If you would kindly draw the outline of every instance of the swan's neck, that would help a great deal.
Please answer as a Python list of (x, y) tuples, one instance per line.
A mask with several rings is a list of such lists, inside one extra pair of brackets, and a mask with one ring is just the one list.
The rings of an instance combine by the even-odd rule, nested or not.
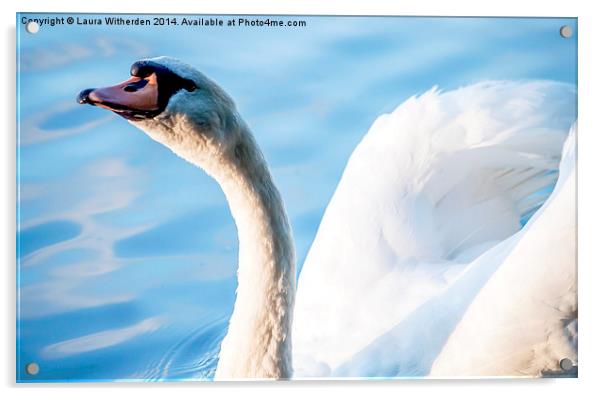
[(294, 249), (289, 224), (280, 195), (273, 183), (266, 164), (254, 141), (250, 138), (235, 149), (235, 158), (228, 166), (222, 163), (213, 175), (219, 182), (225, 194), (237, 226), (239, 242), (239, 259), (237, 296), (227, 335), (222, 343), (216, 378), (287, 378), (292, 374), (291, 351), (291, 332), (295, 279)]
[(229, 135), (233, 138), (229, 144), (219, 143), (219, 139), (206, 138), (196, 125), (190, 122), (170, 123), (156, 123), (138, 122), (137, 126), (148, 132), (150, 137), (168, 147), (178, 155), (203, 169), (219, 183), (225, 194), (237, 227), (239, 243), (239, 259), (237, 296), (227, 334), (222, 343), (215, 378), (288, 378), (292, 374), (291, 351), (291, 333), (295, 286), (295, 254), (288, 220), (281, 197), (273, 182), (265, 160), (246, 125), (237, 123)]
[[(266, 163), (250, 132), (243, 125), (236, 141), (227, 150), (209, 140), (200, 139), (191, 127), (179, 133), (150, 133), (152, 137), (169, 147), (177, 154), (200, 167), (217, 180), (225, 194), (237, 227), (239, 243), (239, 260), (237, 296), (227, 334), (222, 343), (216, 378), (287, 378), (292, 374), (291, 353), (291, 332), (295, 282), (295, 257), (290, 228), (280, 195), (273, 182)], [(188, 136), (184, 140), (177, 136)]]

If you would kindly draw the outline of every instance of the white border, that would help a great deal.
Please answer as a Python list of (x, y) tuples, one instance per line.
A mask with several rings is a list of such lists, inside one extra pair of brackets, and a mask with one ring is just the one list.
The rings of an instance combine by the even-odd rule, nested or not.
[[(1, 173), (3, 222), (2, 232), (3, 304), (2, 327), (3, 356), (0, 362), (1, 384), (8, 393), (53, 395), (76, 394), (104, 395), (108, 391), (117, 396), (139, 392), (150, 396), (174, 391), (193, 394), (222, 394), (234, 392), (254, 395), (324, 393), (343, 392), (353, 395), (369, 393), (392, 394), (501, 395), (530, 393), (534, 394), (565, 395), (600, 392), (600, 362), (602, 332), (600, 314), (602, 270), (600, 225), (602, 200), (601, 190), (602, 127), (600, 121), (602, 110), (600, 49), (602, 45), (601, 21), (595, 10), (596, 2), (575, 0), (530, 2), (523, 0), (506, 0), (494, 2), (470, 0), (436, 1), (419, 0), (391, 1), (380, 0), (282, 1), (271, 0), (231, 1), (150, 0), (146, 1), (107, 0), (86, 2), (28, 0), (20, 3), (4, 0), (2, 4), (3, 40), (2, 82), (4, 100), (0, 109), (3, 122), (1, 147), (3, 160)], [(204, 383), (137, 384), (45, 384), (33, 385), (15, 384), (15, 349), (14, 342), (15, 296), (14, 244), (15, 230), (15, 65), (15, 11), (46, 12), (93, 12), (170, 13), (297, 14), (394, 15), (500, 16), (567, 16), (579, 18), (579, 200), (579, 328), (579, 379), (549, 380), (428, 380), (333, 382), (208, 384)]]

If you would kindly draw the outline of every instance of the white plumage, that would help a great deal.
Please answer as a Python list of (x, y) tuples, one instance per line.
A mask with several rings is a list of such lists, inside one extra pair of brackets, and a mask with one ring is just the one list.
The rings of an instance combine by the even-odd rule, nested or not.
[(504, 251), (502, 264), (478, 293), (439, 355), (432, 368), (431, 375), (451, 376), (466, 373), (473, 375), (494, 375), (533, 376), (562, 374), (558, 362), (566, 358), (577, 364), (576, 216), (575, 200), (576, 196), (575, 171), (575, 132), (573, 128), (565, 144), (559, 179), (553, 193), (544, 206), (518, 234), (501, 244)]
[(574, 131), (562, 149), (575, 116), (575, 89), (570, 85), (552, 82), (484, 82), (444, 93), (436, 89), (402, 103), (394, 112), (379, 117), (352, 154), (304, 264), (294, 298), (294, 248), (284, 206), (258, 146), (227, 95), (197, 70), (176, 60), (164, 57), (152, 59), (194, 83), (200, 89), (176, 92), (161, 115), (132, 123), (216, 179), (224, 191), (237, 225), (240, 243), (237, 299), (227, 335), (222, 344), (216, 378), (274, 378), (295, 376), (378, 377), (404, 376), (543, 375), (558, 372), (561, 358), (576, 360), (576, 336)]
[[(444, 93), (434, 90), (405, 102), (392, 113), (380, 117), (355, 150), (328, 207), (300, 275), (294, 321), (294, 362), (296, 376), (367, 376), (462, 375), (539, 375), (541, 371), (557, 369), (561, 357), (577, 358), (565, 338), (543, 340), (545, 332), (560, 332), (576, 316), (574, 183), (563, 186), (569, 196), (559, 209), (549, 203), (521, 230), (521, 221), (546, 200), (555, 181), (563, 143), (574, 117), (575, 90), (569, 85), (541, 81), (533, 82), (486, 82)], [(517, 361), (501, 361), (511, 354), (524, 355), (529, 347), (537, 350)], [(567, 148), (563, 167), (571, 169), (574, 159)], [(539, 302), (525, 305), (525, 299)]]

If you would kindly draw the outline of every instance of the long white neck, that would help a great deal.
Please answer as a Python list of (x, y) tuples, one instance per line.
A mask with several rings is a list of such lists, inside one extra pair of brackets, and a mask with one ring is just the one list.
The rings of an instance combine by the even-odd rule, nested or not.
[(291, 333), (295, 286), (295, 255), (290, 226), (281, 197), (273, 182), (265, 160), (251, 134), (245, 125), (241, 125), (231, 134), (237, 137), (226, 148), (215, 140), (203, 138), (193, 123), (167, 124), (145, 128), (145, 123), (137, 123), (153, 138), (171, 149), (178, 155), (202, 168), (218, 182), (225, 194), (237, 227), (239, 243), (239, 259), (237, 296), (227, 334), (222, 343), (215, 377), (223, 379), (252, 378), (289, 378), (292, 374), (291, 349)]
[(295, 257), (290, 228), (280, 195), (273, 183), (266, 164), (253, 141), (240, 150), (241, 161), (239, 166), (226, 167), (217, 178), (226, 196), (238, 230), (239, 246), (239, 259), (237, 296), (227, 335), (222, 344), (215, 378), (289, 378), (292, 374), (291, 349), (291, 332), (295, 285)]

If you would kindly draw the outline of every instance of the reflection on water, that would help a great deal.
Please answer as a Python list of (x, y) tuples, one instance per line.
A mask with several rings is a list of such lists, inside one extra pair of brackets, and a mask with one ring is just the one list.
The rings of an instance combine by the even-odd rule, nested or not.
[(82, 112), (78, 106), (61, 112), (56, 112), (45, 119), (39, 124), (39, 128), (51, 132), (76, 127), (82, 124), (86, 124), (99, 118), (99, 114), (94, 114), (90, 112)]
[(47, 246), (53, 245), (75, 237), (81, 232), (81, 226), (73, 222), (57, 220), (36, 225), (23, 230), (18, 233), (18, 238), (20, 242), (18, 246), (19, 249), (17, 253), (18, 257), (21, 258), (32, 252), (42, 249)]
[[(234, 302), (237, 241), (235, 228), (222, 192), (209, 177), (116, 116), (97, 108), (75, 105), (75, 96), (81, 89), (125, 80), (132, 62), (146, 56), (171, 55), (191, 63), (219, 82), (233, 97), (264, 151), (292, 219), (300, 269), (324, 211), (349, 155), (378, 114), (389, 111), (406, 98), (437, 85), (444, 89), (492, 78), (548, 78), (575, 83), (574, 40), (562, 40), (558, 34), (558, 25), (574, 25), (574, 20), (403, 18), (315, 18), (307, 18), (308, 28), (272, 30), (248, 28), (192, 30), (188, 28), (90, 27), (75, 34), (76, 26), (60, 26), (27, 36), (19, 25), (19, 135), (18, 334), (18, 381), (147, 380), (212, 379), (218, 352)], [(28, 362), (38, 362), (41, 372), (35, 377), (24, 373)]]
[(114, 247), (116, 257), (137, 257), (183, 255), (198, 253), (221, 247), (219, 250), (234, 251), (236, 244), (236, 231), (232, 222), (221, 213), (219, 208), (209, 208), (198, 213), (189, 213), (184, 216), (173, 219), (127, 238), (117, 241)]
[(227, 320), (225, 318), (198, 328), (181, 339), (178, 343), (173, 345), (162, 357), (158, 363), (154, 362), (150, 362), (146, 371), (140, 374), (140, 378), (152, 381), (158, 381), (168, 379), (179, 380), (192, 379), (206, 380), (210, 379), (214, 376), (217, 363), (218, 354), (221, 341), (226, 333)]

